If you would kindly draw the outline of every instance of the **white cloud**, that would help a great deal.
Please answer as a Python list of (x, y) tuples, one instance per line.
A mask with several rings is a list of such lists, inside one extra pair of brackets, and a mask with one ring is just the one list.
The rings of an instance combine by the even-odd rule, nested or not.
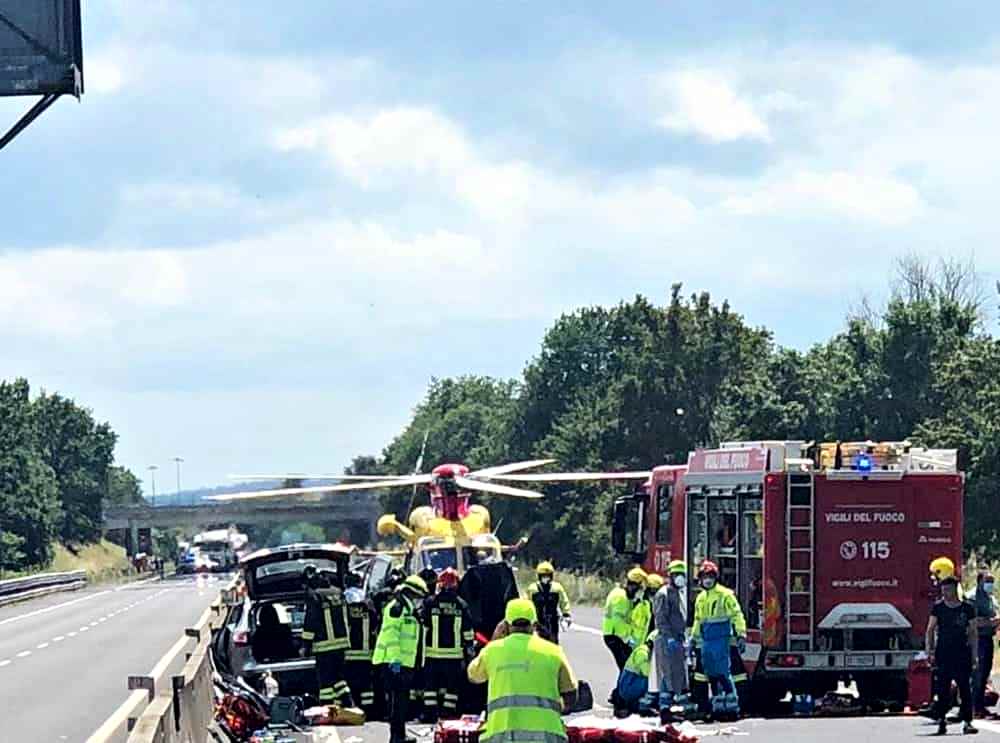
[(114, 60), (106, 56), (98, 56), (87, 58), (84, 81), (86, 92), (100, 95), (117, 93), (125, 84), (125, 75), (122, 67)]
[(696, 135), (714, 142), (726, 142), (744, 139), (771, 141), (771, 135), (767, 124), (755, 109), (751, 102), (738, 95), (729, 82), (717, 74), (706, 70), (685, 70), (667, 76), (661, 83), (670, 99), (671, 110), (657, 121), (660, 126), (669, 130)]

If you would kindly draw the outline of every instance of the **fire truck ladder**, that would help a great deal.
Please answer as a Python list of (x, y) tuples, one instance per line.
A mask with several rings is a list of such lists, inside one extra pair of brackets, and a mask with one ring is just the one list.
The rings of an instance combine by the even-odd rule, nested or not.
[(786, 606), (788, 650), (814, 650), (814, 580), (815, 576), (814, 531), (814, 487), (812, 474), (789, 474), (786, 507), (786, 522), (788, 531), (786, 537), (787, 553)]

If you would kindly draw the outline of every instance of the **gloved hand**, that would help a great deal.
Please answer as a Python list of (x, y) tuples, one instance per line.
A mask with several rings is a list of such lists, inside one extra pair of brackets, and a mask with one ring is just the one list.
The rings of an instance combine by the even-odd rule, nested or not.
[(565, 631), (569, 630), (573, 623), (571, 615), (567, 614), (562, 616), (561, 623), (561, 628)]
[(401, 663), (397, 661), (392, 663), (391, 663), (389, 667), (392, 674), (397, 675), (401, 673)]
[(676, 639), (672, 638), (668, 638), (666, 642), (666, 648), (668, 652), (673, 653), (677, 651), (681, 646), (681, 645)]
[(745, 653), (746, 649), (746, 637), (739, 637), (737, 640), (737, 647), (738, 651), (741, 655)]
[(634, 649), (636, 648), (638, 644), (636, 640), (634, 639), (628, 639), (627, 644), (630, 649)]

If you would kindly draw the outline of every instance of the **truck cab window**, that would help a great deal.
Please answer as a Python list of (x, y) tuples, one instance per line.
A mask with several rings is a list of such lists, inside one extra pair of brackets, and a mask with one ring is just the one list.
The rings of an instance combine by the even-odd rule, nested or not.
[(673, 504), (673, 486), (667, 482), (659, 486), (657, 490), (657, 502), (656, 543), (662, 545), (671, 543), (672, 512)]
[(720, 580), (724, 585), (735, 589), (738, 576), (737, 550), (738, 546), (738, 523), (737, 500), (735, 496), (713, 496), (708, 498), (709, 508), (709, 521), (710, 557), (716, 561), (720, 570)]

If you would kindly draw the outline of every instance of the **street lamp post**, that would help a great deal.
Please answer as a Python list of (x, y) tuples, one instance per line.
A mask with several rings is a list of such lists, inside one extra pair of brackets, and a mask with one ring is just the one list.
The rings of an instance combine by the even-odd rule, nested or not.
[(151, 465), (147, 468), (150, 472), (151, 480), (151, 503), (152, 507), (155, 507), (156, 490), (155, 483), (155, 472), (158, 468), (157, 465)]
[(176, 488), (177, 496), (176, 507), (181, 505), (180, 497), (181, 489), (181, 464), (185, 461), (180, 457), (174, 457), (173, 460), (176, 466)]

